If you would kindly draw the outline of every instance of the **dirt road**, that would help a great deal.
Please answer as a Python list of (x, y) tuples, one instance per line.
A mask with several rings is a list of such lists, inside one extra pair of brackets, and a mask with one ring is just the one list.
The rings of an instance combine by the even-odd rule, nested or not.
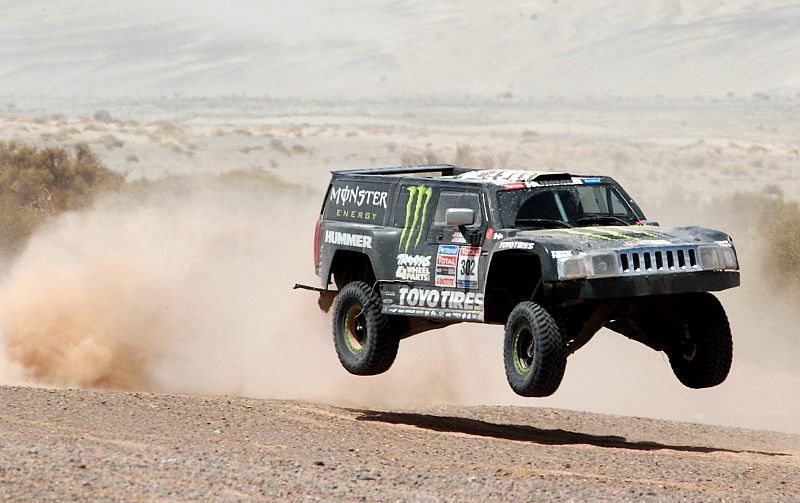
[(488, 407), (447, 407), (410, 411), (354, 410), (314, 404), (225, 397), (211, 398), (130, 393), (0, 387), (0, 498), (21, 501), (69, 500), (170, 501), (202, 500), (369, 501), (550, 501), (589, 500), (795, 501), (800, 499), (797, 476), (800, 471), (800, 436), (540, 408)]

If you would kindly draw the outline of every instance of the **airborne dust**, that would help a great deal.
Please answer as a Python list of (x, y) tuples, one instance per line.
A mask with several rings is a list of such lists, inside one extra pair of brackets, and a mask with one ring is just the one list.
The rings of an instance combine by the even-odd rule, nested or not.
[[(507, 387), (502, 369), (501, 326), (459, 325), (403, 340), (395, 366), (384, 375), (366, 378), (351, 377), (340, 366), (333, 351), (329, 317), (318, 310), (314, 293), (290, 289), (295, 282), (315, 284), (311, 256), (313, 232), (323, 188), (273, 184), (242, 184), (211, 177), (186, 177), (181, 183), (102, 198), (88, 211), (63, 215), (39, 231), (0, 282), (0, 330), (4, 343), (3, 382), (205, 394), (230, 394), (269, 398), (312, 400), (367, 407), (410, 406), (428, 404), (506, 404), (554, 407), (795, 431), (800, 407), (792, 400), (800, 383), (793, 329), (800, 320), (789, 300), (777, 300), (757, 274), (759, 259), (752, 228), (740, 229), (749, 238), (737, 241), (744, 270), (743, 287), (720, 295), (732, 321), (735, 343), (733, 371), (726, 384), (704, 391), (685, 390), (672, 375), (666, 357), (609, 331), (602, 331), (588, 346), (570, 358), (564, 383), (554, 397), (538, 400), (517, 398)], [(737, 215), (710, 215), (710, 224), (736, 226)]]

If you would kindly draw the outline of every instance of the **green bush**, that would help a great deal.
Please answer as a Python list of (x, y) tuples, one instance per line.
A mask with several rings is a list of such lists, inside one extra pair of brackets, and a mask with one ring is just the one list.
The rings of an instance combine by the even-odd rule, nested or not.
[(8, 253), (17, 251), (38, 226), (54, 215), (67, 211), (88, 207), (97, 193), (101, 190), (119, 188), (124, 184), (124, 177), (106, 168), (85, 143), (76, 145), (72, 152), (62, 147), (38, 147), (15, 142), (0, 142), (0, 252)]

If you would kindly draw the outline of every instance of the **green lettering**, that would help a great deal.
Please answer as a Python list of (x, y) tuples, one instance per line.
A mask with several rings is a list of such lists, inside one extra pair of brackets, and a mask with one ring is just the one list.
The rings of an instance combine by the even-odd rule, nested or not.
[[(423, 209), (422, 217), (416, 242), (415, 243), (415, 247), (418, 246), (421, 238), (423, 228), (425, 224), (427, 208), (432, 194), (432, 187), (427, 187), (424, 191), (425, 197), (425, 201)], [(420, 194), (420, 201), (422, 197)]]
[(411, 227), (410, 234), (405, 247), (405, 252), (408, 252), (408, 249), (419, 219), (420, 210), (422, 206), (422, 201), (425, 188), (424, 186), (420, 186), (417, 194), (416, 203), (413, 221)]
[(417, 187), (408, 187), (407, 189), (409, 192), (409, 196), (406, 208), (405, 223), (402, 231), (399, 246), (398, 244), (398, 249), (402, 248), (402, 244), (408, 228), (410, 217), (411, 212), (411, 208), (415, 195), (417, 191)]

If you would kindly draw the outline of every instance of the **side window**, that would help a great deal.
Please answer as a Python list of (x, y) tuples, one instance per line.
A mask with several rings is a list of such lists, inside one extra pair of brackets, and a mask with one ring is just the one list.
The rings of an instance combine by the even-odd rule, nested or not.
[(455, 192), (443, 191), (440, 195), (436, 208), (433, 225), (437, 227), (441, 227), (446, 226), (446, 215), (447, 209), (454, 208), (468, 208), (473, 210), (475, 214), (475, 222), (471, 227), (480, 227), (482, 224), (482, 214), (479, 194), (466, 192)]

